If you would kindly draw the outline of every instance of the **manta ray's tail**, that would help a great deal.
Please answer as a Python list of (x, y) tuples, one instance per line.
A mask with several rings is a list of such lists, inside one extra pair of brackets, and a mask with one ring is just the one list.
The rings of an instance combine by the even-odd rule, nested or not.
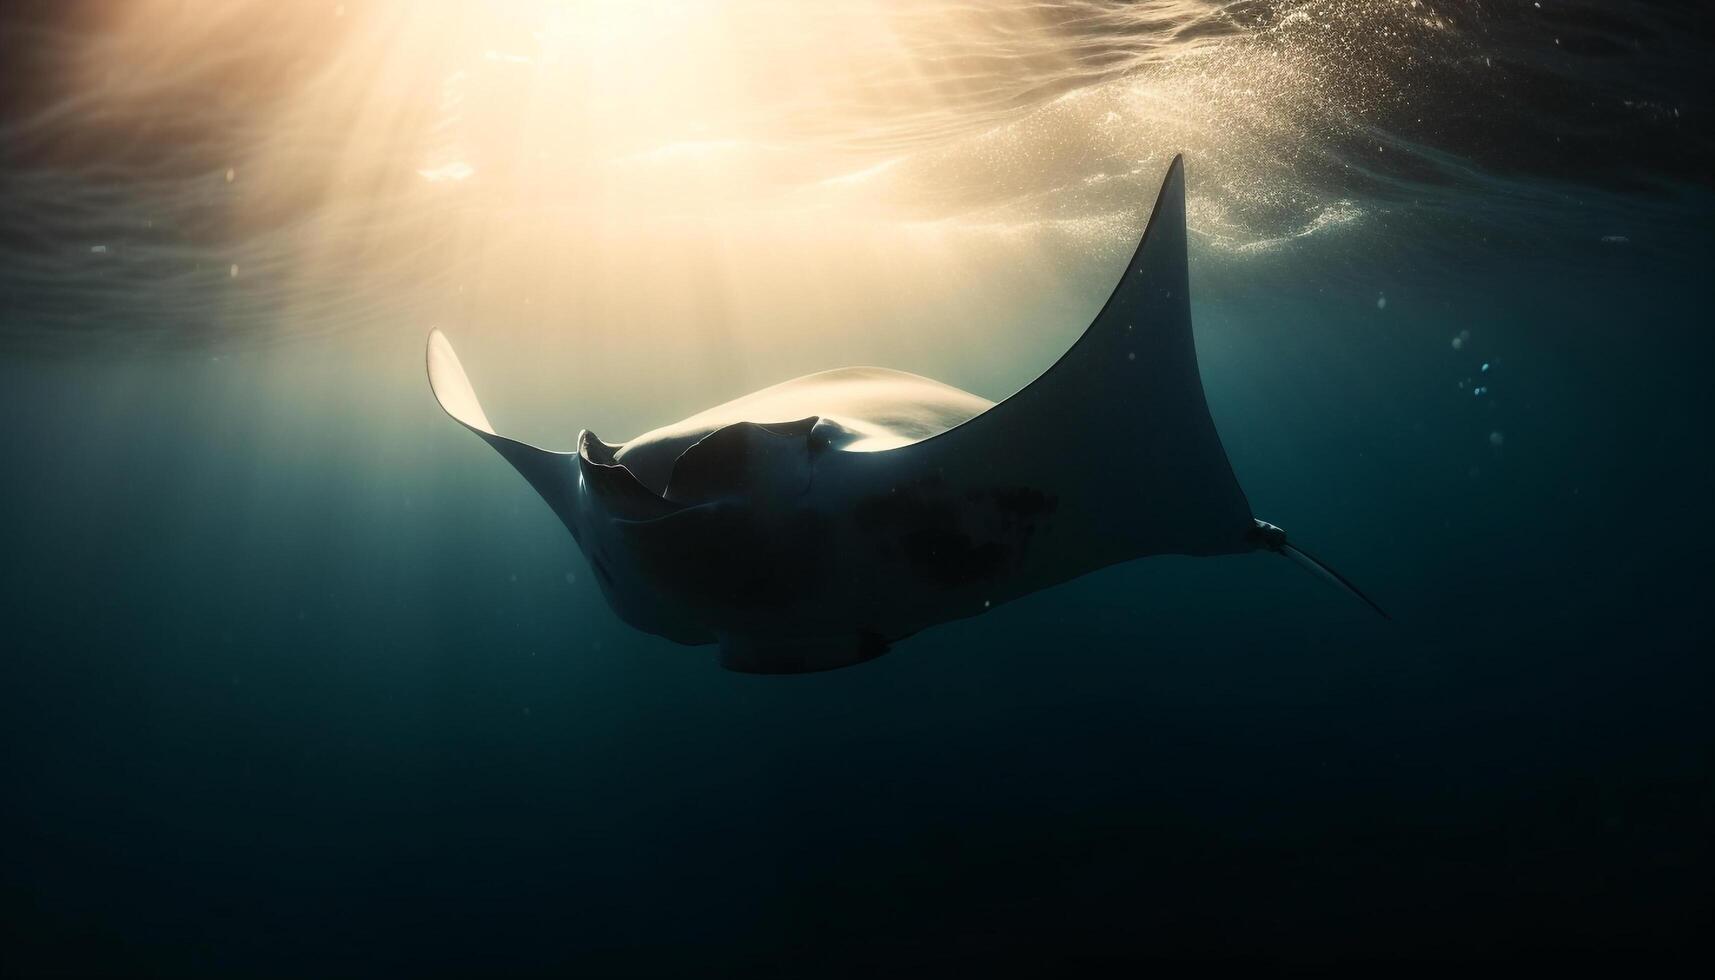
[(1326, 564), (1289, 542), (1285, 532), (1277, 526), (1258, 519), (1252, 535), (1253, 541), (1257, 547), (1283, 555), (1320, 578), (1363, 602), (1386, 620), (1392, 618), (1383, 608), (1348, 579)]
[(574, 505), (578, 474), (577, 454), (546, 450), (499, 435), (490, 423), (450, 342), (439, 329), (433, 329), (427, 339), (426, 366), (431, 389), (439, 404), (448, 415), (490, 444), (530, 483), (569, 527), (573, 528)]
[(1353, 583), (1331, 567), (1291, 544), (1283, 544), (1279, 550), (1284, 555), (1308, 570), (1365, 603), (1374, 611), (1385, 619), (1393, 618), (1380, 605), (1361, 590)]

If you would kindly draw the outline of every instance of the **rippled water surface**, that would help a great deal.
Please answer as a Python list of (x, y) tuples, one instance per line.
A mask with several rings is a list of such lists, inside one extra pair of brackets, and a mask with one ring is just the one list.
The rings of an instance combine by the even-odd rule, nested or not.
[[(1695, 5), (1637, 2), (757, 2), (259, 3), (8, 3), (0, 14), (0, 398), (5, 540), (0, 971), (9, 975), (830, 975), (1222, 960), (1262, 964), (1626, 963), (1691, 951), (1709, 918), (1715, 734), (1709, 715), (1711, 283), (1710, 17)], [(626, 630), (605, 606), (577, 549), (524, 483), (434, 407), (421, 373), (430, 326), (453, 337), (500, 431), (560, 449), (586, 426), (615, 442), (778, 380), (848, 364), (898, 367), (1000, 399), (1052, 364), (1103, 302), (1141, 230), (1168, 160), (1187, 158), (1193, 311), (1209, 405), (1251, 504), (1382, 599), (1390, 624), (1268, 557), (1135, 562), (919, 636), (864, 668), (796, 679), (728, 675), (708, 653)]]
[[(354, 4), (330, 7), (161, 1), (116, 6), (47, 4), (8, 23), (10, 95), (3, 147), (8, 315), (0, 338), (11, 348), (266, 346), (292, 337), (346, 335), (452, 314), (484, 326), (519, 317), (521, 296), (555, 332), (600, 334), (615, 316), (659, 314), (635, 295), (664, 263), (721, 261), (725, 289), (755, 302), (897, 277), (889, 258), (915, 269), (932, 295), (961, 291), (944, 277), (993, 274), (995, 261), (1124, 251), (1168, 157), (1186, 150), (1194, 169), (1193, 222), (1199, 242), (1223, 261), (1318, 237), (1323, 248), (1393, 220), (1459, 224), (1463, 236), (1526, 235), (1536, 246), (1589, 238), (1629, 192), (1660, 206), (1704, 174), (1711, 153), (1698, 85), (1708, 30), (1700, 19), (1639, 4), (1444, 4), (1359, 0), (1297, 2), (983, 5), (840, 3)], [(779, 328), (751, 327), (759, 341), (777, 341)], [(696, 331), (653, 325), (678, 342)], [(580, 303), (618, 307), (596, 319)]]

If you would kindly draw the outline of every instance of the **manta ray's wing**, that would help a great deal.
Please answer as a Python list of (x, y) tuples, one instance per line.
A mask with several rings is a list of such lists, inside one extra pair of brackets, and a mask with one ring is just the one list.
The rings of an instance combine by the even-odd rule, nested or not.
[(517, 470), (570, 527), (575, 506), (577, 463), (575, 454), (542, 449), (498, 434), (487, 417), (461, 363), (444, 333), (434, 328), (429, 335), (426, 351), (426, 366), (431, 389), (439, 404), (448, 415), (486, 441)]
[(519, 472), (544, 499), (576, 537), (581, 535), (578, 495), (581, 486), (589, 490), (595, 503), (608, 513), (633, 519), (648, 519), (671, 513), (679, 509), (643, 486), (626, 468), (613, 462), (615, 447), (606, 445), (586, 430), (580, 434), (576, 454), (546, 450), (498, 434), (488, 419), (450, 342), (439, 329), (432, 329), (427, 343), (426, 366), (432, 392), (447, 414), (486, 441)]
[(1150, 554), (1215, 555), (1253, 551), (1255, 521), (1213, 425), (1199, 375), (1190, 316), (1183, 162), (1176, 156), (1169, 169), (1140, 244), (1113, 293), (1081, 337), (1051, 368), (1019, 392), (966, 422), (919, 443), (874, 454), (849, 454), (840, 464), (892, 483), (880, 491), (972, 499), (986, 488), (1031, 495), (1018, 498), (1053, 507), (1053, 539), (1033, 542), (1045, 555), (1044, 580), (1064, 579), (1112, 562)]

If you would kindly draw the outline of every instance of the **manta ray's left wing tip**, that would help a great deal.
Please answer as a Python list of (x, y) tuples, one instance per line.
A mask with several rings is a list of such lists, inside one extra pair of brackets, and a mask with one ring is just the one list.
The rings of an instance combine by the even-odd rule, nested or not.
[(576, 512), (579, 469), (576, 455), (547, 450), (498, 434), (488, 419), (450, 342), (442, 331), (432, 328), (427, 339), (425, 357), (428, 377), (432, 391), (441, 408), (452, 418), (479, 436), (517, 469), (574, 533), (578, 534)]
[(496, 435), (450, 342), (442, 330), (436, 327), (431, 329), (426, 344), (426, 368), (431, 389), (439, 404), (447, 414), (460, 423), (483, 434)]

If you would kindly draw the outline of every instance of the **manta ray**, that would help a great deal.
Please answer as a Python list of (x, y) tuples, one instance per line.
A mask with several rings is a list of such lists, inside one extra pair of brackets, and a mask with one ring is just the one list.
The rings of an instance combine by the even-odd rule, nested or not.
[(1387, 615), (1348, 581), (1288, 541), (1285, 531), (1254, 516), (1214, 427), (1200, 379), (1190, 314), (1183, 161), (1170, 164), (1140, 244), (1110, 298), (1080, 338), (1044, 374), (1000, 403), (918, 375), (874, 367), (834, 369), (777, 384), (613, 446), (582, 430), (572, 453), (541, 449), (500, 435), (489, 421), (447, 337), (436, 328), (428, 338), (426, 357), (430, 388), (446, 413), (494, 447), (546, 501), (582, 549), (611, 608), (631, 627), (687, 645), (717, 644), (721, 666), (746, 673), (801, 673), (861, 664), (927, 627), (970, 616), (1113, 564), (1154, 555), (1220, 556), (1267, 550), (1293, 559)]

